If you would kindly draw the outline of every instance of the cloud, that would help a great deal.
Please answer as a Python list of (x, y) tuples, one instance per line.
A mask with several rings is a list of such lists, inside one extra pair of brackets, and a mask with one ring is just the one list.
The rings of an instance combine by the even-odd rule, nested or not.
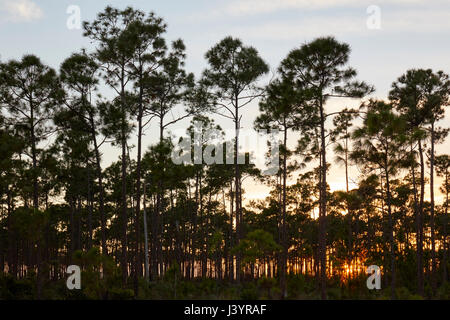
[(39, 19), (43, 17), (43, 12), (41, 8), (34, 2), (30, 0), (0, 0), (0, 11), (2, 15), (3, 20), (7, 21), (16, 22), (27, 22)]
[(450, 11), (426, 10), (418, 10), (402, 11), (391, 11), (381, 15), (381, 30), (371, 30), (367, 28), (367, 15), (318, 16), (295, 20), (266, 22), (246, 27), (236, 27), (234, 32), (242, 36), (259, 39), (285, 40), (311, 38), (326, 35), (334, 35), (339, 36), (348, 35), (363, 36), (412, 33), (421, 34), (439, 32), (450, 32)]
[[(223, 11), (232, 16), (252, 15), (268, 13), (283, 10), (301, 9), (314, 10), (338, 7), (355, 7), (368, 6), (374, 4), (374, 0), (296, 0), (235, 0), (226, 6)], [(428, 3), (424, 0), (377, 0), (377, 5), (385, 3), (391, 5), (410, 5)]]

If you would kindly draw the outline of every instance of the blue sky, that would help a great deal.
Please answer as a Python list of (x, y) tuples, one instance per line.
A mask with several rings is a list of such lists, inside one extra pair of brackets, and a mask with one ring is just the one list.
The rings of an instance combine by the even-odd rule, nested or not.
[[(168, 22), (168, 39), (182, 38), (186, 42), (188, 53), (188, 69), (199, 75), (204, 66), (204, 52), (226, 35), (238, 36), (248, 44), (254, 45), (274, 69), (289, 50), (315, 37), (323, 35), (335, 35), (339, 40), (347, 42), (352, 46), (351, 64), (358, 69), (361, 78), (374, 84), (380, 96), (387, 92), (392, 81), (410, 67), (428, 67), (449, 71), (450, 63), (448, 56), (450, 49), (450, 0), (392, 0), (388, 1), (360, 0), (230, 0), (226, 1), (210, 0), (175, 1), (169, 0), (102, 1), (74, 0), (0, 0), (0, 52), (2, 59), (17, 58), (27, 52), (37, 54), (54, 67), (58, 67), (64, 58), (81, 47), (89, 47), (89, 42), (82, 38), (82, 30), (69, 30), (66, 26), (68, 15), (66, 11), (69, 5), (77, 5), (81, 8), (81, 20), (92, 20), (107, 4), (121, 8), (130, 5), (145, 11), (154, 11)], [(369, 30), (365, 24), (369, 14), (365, 11), (369, 5), (378, 5), (381, 10), (381, 30)]]
[[(204, 53), (213, 45), (227, 35), (239, 37), (247, 44), (255, 46), (274, 71), (290, 50), (318, 36), (335, 35), (338, 40), (349, 43), (352, 48), (350, 63), (358, 72), (358, 78), (376, 86), (375, 96), (385, 98), (392, 82), (409, 68), (430, 68), (450, 73), (450, 0), (368, 0), (228, 0), (193, 0), (189, 1), (157, 0), (116, 1), (90, 0), (0, 0), (0, 57), (2, 61), (19, 58), (26, 53), (36, 54), (46, 63), (57, 69), (62, 61), (72, 53), (83, 47), (93, 49), (88, 40), (82, 37), (82, 30), (69, 30), (66, 25), (69, 15), (66, 11), (70, 5), (78, 5), (81, 11), (81, 19), (90, 21), (107, 5), (123, 8), (129, 5), (145, 11), (153, 11), (164, 19), (168, 25), (167, 39), (172, 40), (182, 37), (187, 47), (187, 70), (193, 72), (198, 76), (205, 67)], [(381, 29), (369, 29), (366, 24), (369, 15), (366, 8), (375, 4), (380, 10)], [(257, 113), (257, 105), (252, 105), (249, 109), (243, 122), (244, 127), (250, 128)], [(338, 109), (356, 102), (337, 100), (330, 103), (329, 109)], [(104, 151), (106, 163), (116, 159), (117, 151), (109, 147)], [(341, 175), (335, 175), (329, 178), (333, 189), (340, 188)], [(446, 142), (438, 148), (438, 152), (449, 151), (450, 144)], [(232, 125), (224, 121), (221, 125), (225, 127)], [(450, 121), (443, 121), (443, 125), (450, 126)], [(152, 142), (149, 137), (148, 144)]]

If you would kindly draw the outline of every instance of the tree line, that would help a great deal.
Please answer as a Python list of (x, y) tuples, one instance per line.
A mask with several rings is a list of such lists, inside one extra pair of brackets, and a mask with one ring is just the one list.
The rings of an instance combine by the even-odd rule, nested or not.
[[(96, 284), (93, 297), (106, 298), (114, 293), (138, 297), (143, 287), (171, 276), (187, 281), (202, 278), (237, 284), (263, 279), (263, 286), (272, 287), (277, 278), (280, 298), (290, 297), (288, 278), (299, 275), (313, 279), (314, 289), (323, 300), (329, 297), (334, 281), (350, 286), (364, 276), (366, 267), (373, 264), (381, 266), (384, 287), (389, 289), (389, 297), (396, 298), (400, 288), (406, 288), (421, 297), (437, 297), (440, 291), (448, 295), (448, 222), (450, 157), (445, 154), (437, 155), (435, 149), (446, 140), (448, 129), (438, 126), (450, 101), (450, 81), (447, 74), (426, 69), (410, 69), (393, 82), (387, 100), (371, 98), (374, 87), (356, 78), (358, 72), (349, 65), (350, 46), (331, 37), (318, 38), (290, 51), (267, 86), (261, 86), (261, 79), (268, 74), (269, 68), (256, 49), (233, 37), (226, 37), (205, 53), (207, 66), (199, 79), (185, 69), (186, 49), (181, 39), (168, 43), (164, 37), (168, 25), (153, 12), (147, 14), (129, 7), (123, 10), (108, 7), (94, 20), (83, 24), (84, 34), (95, 46), (94, 52), (79, 51), (66, 58), (57, 71), (46, 65), (35, 54), (0, 63), (0, 273), (15, 280), (32, 279), (34, 298), (46, 297), (46, 287), (66, 277), (67, 265), (78, 263), (94, 277), (89, 279)], [(192, 138), (198, 129), (193, 123), (202, 123), (200, 147), (203, 151), (213, 138), (206, 134), (214, 128), (224, 142), (224, 133), (214, 118), (230, 119), (234, 125), (234, 164), (173, 164), (171, 154), (178, 142), (169, 130), (185, 119), (192, 119), (185, 135)], [(239, 155), (241, 120), (255, 103), (259, 104), (259, 114), (254, 123), (254, 129), (278, 129), (281, 133), (279, 141), (279, 168), (274, 176), (265, 176), (249, 161), (250, 153)], [(271, 191), (265, 199), (249, 201), (244, 207), (244, 179), (269, 186)], [(345, 190), (331, 192), (326, 179), (339, 164), (345, 168)], [(361, 106), (356, 109), (343, 107), (339, 112), (327, 112), (327, 102), (338, 98), (356, 99)], [(107, 143), (121, 149), (120, 158), (106, 168), (102, 168), (102, 151)], [(150, 126), (159, 129), (157, 142), (143, 151), (143, 141)], [(443, 201), (435, 203), (435, 176), (441, 177)], [(350, 178), (350, 167), (357, 167), (360, 175)], [(132, 135), (137, 135), (137, 146), (129, 145)], [(247, 159), (243, 165), (237, 161), (240, 155)], [(135, 159), (130, 156), (131, 148), (137, 149)], [(350, 188), (350, 180), (356, 181), (356, 188)], [(331, 149), (336, 158), (330, 160)], [(7, 279), (0, 283), (5, 289)]]

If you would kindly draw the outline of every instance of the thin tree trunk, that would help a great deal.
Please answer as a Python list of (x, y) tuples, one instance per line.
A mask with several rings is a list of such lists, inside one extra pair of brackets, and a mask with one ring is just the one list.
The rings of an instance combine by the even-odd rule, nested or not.
[(419, 139), (418, 144), (419, 149), (420, 167), (420, 189), (421, 187), (420, 194), (419, 202), (418, 223), (419, 231), (418, 253), (419, 251), (418, 271), (420, 274), (421, 284), (420, 282), (421, 287), (419, 287), (419, 291), (421, 295), (424, 295), (424, 290), (423, 286), (424, 286), (423, 280), (424, 276), (423, 259), (423, 211), (425, 185), (424, 161), (423, 152), (421, 142)]
[(92, 217), (93, 212), (92, 207), (91, 184), (91, 179), (90, 168), (89, 163), (87, 163), (88, 168), (87, 169), (88, 180), (87, 193), (88, 216), (88, 242), (87, 246), (88, 252), (92, 247), (93, 234)]
[[(352, 227), (352, 213), (349, 207), (349, 203), (347, 199), (346, 203), (347, 207), (347, 212), (348, 234), (348, 244), (349, 262), (349, 266), (353, 260), (353, 243), (352, 238), (353, 234)], [(346, 129), (344, 155), (345, 174), (346, 184), (346, 190), (347, 196), (349, 192), (348, 161), (348, 135), (347, 126)], [(353, 274), (348, 275), (351, 277), (352, 275)]]
[(319, 235), (320, 275), (320, 285), (321, 297), (324, 301), (327, 297), (326, 292), (326, 224), (327, 188), (326, 174), (327, 174), (326, 150), (325, 131), (325, 117), (323, 107), (323, 102), (321, 97), (319, 104), (320, 109), (321, 131), (321, 168), (320, 199), (320, 203), (319, 230)]
[[(235, 237), (233, 237), (233, 215), (235, 214), (234, 205), (233, 207), (234, 199), (233, 184), (231, 180), (230, 185), (230, 247), (233, 248), (235, 244)], [(235, 264), (234, 259), (234, 254), (230, 252), (230, 268), (229, 266), (230, 272), (230, 281), (234, 281), (234, 274), (235, 276), (234, 268)]]
[(126, 121), (125, 90), (125, 86), (124, 82), (125, 72), (124, 67), (122, 67), (121, 82), (121, 106), (122, 110), (121, 129), (121, 144), (122, 148), (121, 171), (121, 200), (122, 210), (121, 215), (122, 221), (122, 248), (121, 259), (122, 281), (122, 286), (125, 287), (127, 280), (128, 275), (127, 242), (127, 225), (128, 221), (127, 214), (127, 190), (126, 185), (127, 175), (126, 166), (127, 162), (126, 151)]
[[(137, 160), (137, 164), (136, 173), (137, 177), (136, 184), (136, 203), (135, 230), (136, 234), (135, 253), (135, 259), (134, 263), (135, 267), (134, 280), (134, 293), (137, 298), (139, 290), (138, 281), (139, 276), (141, 273), (141, 259), (139, 247), (140, 239), (140, 213), (141, 191), (141, 164), (142, 142), (142, 129), (143, 107), (143, 89), (140, 85), (139, 98), (138, 123), (138, 139)], [(142, 66), (139, 73), (142, 74)]]
[(444, 285), (448, 281), (447, 276), (447, 257), (449, 253), (448, 254), (447, 235), (447, 224), (449, 200), (448, 183), (449, 183), (448, 178), (448, 171), (446, 171), (445, 176), (445, 183), (446, 197), (445, 210), (445, 214), (443, 224), (443, 255), (443, 283)]
[[(423, 270), (422, 261), (422, 251), (419, 246), (420, 242), (420, 213), (418, 208), (417, 191), (417, 187), (415, 175), (415, 166), (414, 162), (411, 168), (412, 175), (413, 189), (414, 204), (414, 208), (416, 224), (416, 243), (417, 251), (416, 249), (417, 269), (417, 281), (418, 291), (419, 295), (423, 296), (424, 294)], [(413, 148), (411, 144), (411, 153), (413, 156)], [(415, 160), (413, 157), (413, 162)]]
[(149, 280), (149, 260), (148, 239), (147, 221), (146, 204), (146, 183), (144, 179), (143, 194), (143, 203), (144, 223), (144, 256), (145, 274), (145, 278), (148, 283)]
[(94, 118), (92, 113), (89, 114), (90, 119), (91, 129), (91, 137), (93, 141), (94, 145), (94, 150), (96, 162), (96, 166), (97, 176), (99, 188), (99, 209), (101, 228), (101, 237), (102, 255), (108, 255), (107, 245), (106, 240), (106, 221), (104, 205), (104, 193), (102, 172), (101, 165), (101, 160), (99, 148), (96, 135), (95, 125)]
[(434, 185), (434, 168), (435, 150), (434, 152), (435, 144), (435, 139), (434, 120), (431, 124), (431, 144), (430, 167), (430, 196), (431, 206), (430, 210), (431, 244), (431, 256), (432, 260), (431, 281), (431, 285), (434, 296), (437, 290), (436, 275), (436, 270), (437, 268), (436, 264), (435, 241), (435, 214)]
[[(236, 207), (235, 205), (236, 219), (236, 227), (237, 235), (236, 240), (236, 245), (239, 245), (240, 241), (242, 238), (242, 231), (241, 222), (242, 214), (240, 196), (240, 170), (238, 162), (239, 154), (239, 141), (240, 121), (239, 117), (238, 96), (236, 96), (235, 99), (235, 191), (235, 199)], [(241, 254), (237, 252), (236, 263), (236, 280), (238, 284), (240, 282), (241, 274)]]
[(396, 281), (395, 258), (395, 254), (394, 231), (394, 226), (392, 214), (391, 197), (390, 184), (389, 175), (387, 167), (387, 160), (385, 163), (386, 193), (387, 197), (386, 201), (388, 209), (389, 232), (390, 252), (390, 256), (391, 278), (391, 299), (396, 299), (395, 287), (396, 289)]
[[(30, 107), (30, 125), (31, 141), (32, 157), (32, 161), (33, 193), (33, 206), (35, 213), (39, 208), (38, 180), (37, 169), (37, 152), (35, 132), (34, 111), (33, 101), (31, 97), (29, 101)], [(38, 239), (36, 243), (37, 247), (37, 299), (41, 299), (42, 291), (42, 276), (41, 253), (41, 242), (39, 238), (41, 234), (38, 234)]]
[(281, 282), (281, 290), (282, 298), (286, 298), (287, 296), (286, 280), (287, 266), (288, 245), (287, 241), (286, 218), (286, 205), (287, 207), (286, 198), (287, 171), (287, 130), (286, 119), (284, 119), (284, 131), (283, 144), (284, 152), (283, 161), (283, 193), (282, 198), (283, 196), (282, 213), (282, 244), (283, 248), (282, 259), (282, 267), (280, 280)]

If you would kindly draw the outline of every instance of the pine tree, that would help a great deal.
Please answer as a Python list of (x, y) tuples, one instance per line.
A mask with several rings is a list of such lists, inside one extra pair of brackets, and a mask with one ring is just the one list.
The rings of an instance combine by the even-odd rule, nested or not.
[(436, 291), (436, 271), (434, 217), (435, 206), (434, 195), (434, 170), (435, 144), (447, 135), (447, 130), (436, 130), (435, 125), (443, 116), (444, 112), (444, 107), (450, 105), (450, 82), (448, 76), (441, 71), (435, 73), (430, 69), (413, 69), (408, 71), (392, 84), (392, 89), (390, 92), (389, 97), (409, 124), (411, 133), (411, 140), (417, 142), (420, 162), (420, 197), (417, 215), (417, 263), (418, 293), (423, 296), (424, 292), (423, 267), (423, 234), (424, 212), (425, 176), (424, 141), (429, 138), (431, 143), (430, 150), (430, 189), (431, 207), (430, 214), (432, 254), (432, 287), (434, 294)]
[(309, 95), (309, 108), (304, 112), (302, 126), (304, 131), (314, 131), (317, 127), (320, 134), (320, 207), (319, 226), (320, 268), (320, 286), (322, 299), (326, 299), (326, 225), (327, 203), (327, 171), (328, 165), (326, 155), (326, 141), (327, 131), (325, 127), (327, 116), (325, 109), (326, 102), (332, 97), (348, 97), (359, 98), (373, 91), (373, 88), (362, 82), (355, 81), (356, 70), (347, 66), (350, 52), (349, 44), (340, 43), (332, 37), (317, 39), (303, 45), (298, 49), (293, 49), (282, 62), (280, 70), (283, 75), (291, 80)]
[(395, 300), (396, 294), (396, 265), (395, 261), (396, 249), (396, 245), (394, 237), (394, 231), (396, 223), (393, 210), (393, 190), (392, 181), (402, 167), (406, 166), (408, 158), (405, 150), (406, 146), (405, 125), (403, 119), (394, 113), (392, 105), (379, 101), (370, 101), (367, 105), (367, 112), (364, 118), (363, 126), (355, 130), (353, 137), (355, 141), (354, 151), (351, 154), (351, 159), (360, 164), (369, 173), (380, 169), (385, 182), (386, 198), (386, 202), (388, 217), (388, 235), (390, 247), (390, 265), (389, 267), (391, 279), (391, 298)]
[[(243, 220), (242, 203), (241, 180), (241, 175), (238, 163), (239, 155), (239, 132), (241, 128), (242, 108), (249, 104), (261, 94), (261, 90), (257, 86), (257, 81), (265, 74), (269, 71), (268, 66), (259, 55), (255, 48), (244, 45), (241, 40), (230, 37), (226, 37), (208, 51), (205, 56), (209, 65), (203, 74), (203, 78), (200, 83), (203, 87), (209, 93), (204, 96), (211, 99), (206, 102), (211, 110), (213, 112), (233, 121), (235, 125), (234, 153), (235, 179), (235, 202), (237, 246), (243, 235), (241, 223)], [(240, 256), (238, 253), (236, 261), (236, 278), (239, 283), (240, 280)]]
[(127, 179), (127, 141), (133, 126), (129, 122), (130, 115), (134, 107), (134, 100), (127, 87), (134, 77), (134, 70), (130, 70), (130, 66), (136, 54), (136, 48), (133, 37), (129, 36), (128, 28), (133, 22), (142, 17), (143, 13), (130, 7), (123, 10), (119, 10), (108, 6), (103, 12), (98, 14), (96, 19), (92, 22), (84, 22), (84, 35), (97, 43), (95, 56), (100, 65), (105, 82), (117, 95), (113, 102), (103, 104), (104, 115), (108, 128), (104, 131), (112, 136), (121, 147), (121, 165), (122, 187), (121, 195), (122, 199), (122, 210), (121, 214), (122, 226), (122, 254), (121, 258), (122, 280), (122, 285), (125, 286), (128, 278), (127, 229), (128, 220), (127, 189), (126, 183)]
[[(269, 129), (274, 128), (278, 129), (284, 134), (280, 146), (283, 157), (282, 164), (282, 203), (280, 207), (280, 217), (281, 223), (280, 230), (282, 250), (279, 269), (280, 271), (280, 284), (283, 298), (287, 297), (286, 279), (287, 267), (288, 245), (286, 220), (287, 210), (287, 189), (288, 167), (288, 159), (292, 152), (287, 148), (288, 134), (289, 130), (298, 130), (301, 115), (303, 110), (305, 97), (301, 95), (302, 93), (295, 90), (295, 86), (287, 79), (283, 79), (272, 82), (266, 89), (266, 93), (264, 98), (260, 104), (260, 111), (261, 113), (255, 121), (255, 127), (260, 128)], [(295, 166), (289, 170), (295, 169)]]
[[(25, 155), (31, 158), (31, 173), (33, 188), (33, 207), (36, 213), (39, 209), (39, 159), (41, 152), (39, 144), (47, 139), (47, 138), (53, 131), (50, 121), (56, 105), (60, 103), (62, 94), (57, 76), (55, 71), (42, 63), (38, 57), (31, 55), (25, 55), (20, 61), (12, 60), (2, 65), (0, 69), (0, 103), (2, 107), (7, 108), (12, 117), (19, 132), (24, 138), (26, 145), (24, 152)], [(42, 287), (42, 270), (43, 266), (42, 261), (42, 245), (39, 237), (37, 243), (37, 296), (41, 299)]]

